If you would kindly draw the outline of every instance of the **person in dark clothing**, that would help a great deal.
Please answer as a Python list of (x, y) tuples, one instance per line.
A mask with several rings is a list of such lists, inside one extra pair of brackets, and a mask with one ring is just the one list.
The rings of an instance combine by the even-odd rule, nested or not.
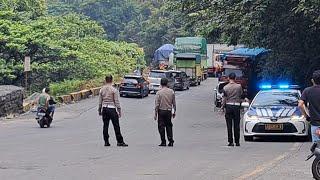
[(113, 125), (116, 136), (117, 142), (117, 146), (129, 146), (124, 142), (120, 129), (119, 118), (121, 118), (121, 110), (118, 91), (112, 86), (113, 78), (111, 75), (107, 75), (105, 81), (106, 79), (106, 85), (102, 87), (99, 93), (99, 107), (98, 111), (100, 116), (102, 116), (103, 121), (104, 125), (103, 126), (103, 135), (105, 143), (105, 146), (110, 146), (109, 139), (108, 129), (110, 120), (111, 120)]
[(312, 80), (313, 86), (306, 88), (303, 92), (300, 100), (299, 101), (299, 106), (301, 111), (306, 118), (310, 121), (311, 127), (312, 141), (315, 142), (319, 141), (320, 139), (319, 135), (316, 134), (316, 132), (320, 127), (320, 70), (318, 70), (314, 72), (312, 76)]
[(233, 127), (234, 134), (234, 138), (236, 145), (236, 146), (240, 146), (240, 116), (241, 99), (243, 92), (241, 85), (236, 83), (235, 81), (236, 77), (236, 73), (230, 73), (229, 78), (229, 82), (228, 84), (224, 86), (223, 90), (224, 98), (223, 105), (225, 108), (225, 117), (227, 126), (228, 138), (228, 142), (229, 142), (228, 146), (234, 146), (233, 138), (232, 125)]
[(173, 90), (169, 88), (168, 87), (168, 79), (162, 77), (161, 82), (162, 89), (158, 91), (156, 95), (155, 106), (155, 115), (154, 119), (159, 121), (158, 122), (158, 128), (161, 140), (161, 144), (158, 146), (166, 146), (165, 130), (167, 133), (167, 137), (169, 142), (168, 146), (173, 146), (174, 141), (173, 138), (173, 133), (172, 126), (173, 126), (172, 122), (172, 118), (175, 118), (176, 108), (175, 94)]

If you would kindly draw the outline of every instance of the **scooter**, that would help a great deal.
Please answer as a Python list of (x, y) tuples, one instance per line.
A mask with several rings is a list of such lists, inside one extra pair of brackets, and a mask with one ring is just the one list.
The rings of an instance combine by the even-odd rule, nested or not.
[[(320, 141), (314, 143), (313, 144), (310, 149), (311, 153), (307, 158), (306, 161), (310, 160), (314, 155), (315, 157), (314, 161), (313, 159), (312, 168), (312, 172), (314, 179), (319, 180), (320, 180)], [(316, 133), (319, 137), (320, 135), (320, 130), (318, 130), (317, 129)]]
[(52, 122), (52, 117), (47, 113), (46, 109), (42, 108), (39, 108), (37, 112), (37, 118), (36, 118), (38, 123), (40, 127), (41, 128), (45, 128), (45, 125), (48, 129), (49, 128)]

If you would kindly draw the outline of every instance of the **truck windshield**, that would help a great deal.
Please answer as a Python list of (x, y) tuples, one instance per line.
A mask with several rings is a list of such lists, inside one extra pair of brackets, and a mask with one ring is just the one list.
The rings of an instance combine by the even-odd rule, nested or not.
[(163, 72), (151, 72), (149, 76), (149, 77), (156, 78), (165, 78), (166, 76), (167, 75)]
[(252, 107), (257, 107), (284, 106), (289, 106), (294, 107), (298, 106), (299, 94), (295, 92), (260, 92), (257, 96), (252, 104)]
[(237, 77), (242, 77), (243, 75), (243, 71), (239, 69), (225, 69), (224, 71), (224, 75), (227, 76), (228, 76), (232, 73), (235, 73)]

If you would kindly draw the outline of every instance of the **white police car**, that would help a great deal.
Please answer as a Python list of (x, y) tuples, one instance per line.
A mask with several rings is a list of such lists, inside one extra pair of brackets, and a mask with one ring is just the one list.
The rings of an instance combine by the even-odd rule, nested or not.
[(297, 88), (297, 86), (281, 85), (274, 86), (272, 85), (261, 85), (260, 90), (253, 100), (250, 105), (244, 102), (242, 106), (249, 107), (247, 111), (244, 115), (243, 121), (243, 125), (244, 137), (245, 141), (252, 141), (255, 136), (292, 136), (305, 137), (307, 141), (309, 137), (309, 124), (298, 108), (298, 100), (300, 99), (301, 93)]

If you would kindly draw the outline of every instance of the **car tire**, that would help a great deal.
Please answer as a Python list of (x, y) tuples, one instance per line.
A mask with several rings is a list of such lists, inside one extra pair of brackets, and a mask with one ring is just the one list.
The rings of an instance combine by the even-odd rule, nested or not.
[(320, 157), (316, 157), (313, 162), (312, 165), (312, 170), (313, 178), (316, 179), (320, 179), (320, 172), (318, 171), (319, 169), (318, 168), (320, 167), (318, 167), (320, 163)]
[(248, 142), (250, 142), (254, 140), (254, 137), (252, 136), (244, 136), (244, 140)]

